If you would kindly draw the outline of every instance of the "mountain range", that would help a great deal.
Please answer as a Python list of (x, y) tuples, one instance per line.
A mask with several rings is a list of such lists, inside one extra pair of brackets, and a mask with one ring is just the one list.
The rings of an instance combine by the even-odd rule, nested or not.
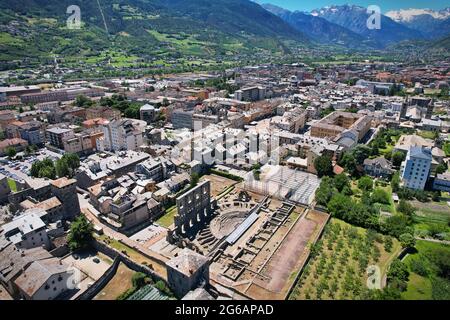
[[(449, 9), (437, 11), (406, 10), (388, 13), (381, 16), (381, 30), (369, 30), (366, 25), (368, 15), (365, 8), (353, 5), (331, 6), (307, 12), (291, 11), (271, 5), (261, 5), (249, 0), (59, 0), (1, 0), (0, 5), (0, 61), (7, 61), (28, 58), (60, 56), (67, 57), (94, 57), (107, 50), (122, 50), (128, 54), (146, 58), (161, 58), (199, 57), (218, 60), (243, 54), (249, 55), (290, 52), (292, 46), (314, 47), (315, 43), (359, 50), (372, 49), (382, 49), (402, 41), (415, 40), (427, 41), (431, 40), (441, 44), (449, 42), (437, 40), (450, 34)], [(67, 9), (71, 5), (80, 6), (83, 29), (71, 30), (66, 27)]]
[[(198, 56), (213, 57), (252, 51), (256, 49), (275, 50), (285, 50), (284, 41), (294, 41), (302, 45), (309, 41), (306, 36), (275, 15), (267, 11), (254, 2), (245, 0), (129, 0), (1, 0), (0, 5), (0, 61), (27, 56), (37, 56), (53, 54), (60, 55), (90, 55), (106, 49), (112, 46), (140, 56), (156, 52), (172, 55)], [(78, 5), (81, 12), (82, 30), (70, 30), (66, 28), (67, 8), (71, 5)]]
[(448, 35), (450, 31), (450, 8), (445, 8), (445, 9), (436, 11), (428, 9), (406, 9), (395, 11), (390, 11), (385, 14), (389, 17), (393, 20), (409, 28), (419, 32), (428, 38), (439, 38)]
[(264, 4), (264, 8), (280, 17), (292, 26), (318, 42), (326, 43), (331, 42), (342, 44), (347, 47), (361, 47), (384, 48), (390, 45), (406, 40), (436, 40), (450, 34), (450, 8), (439, 11), (414, 9), (395, 11), (391, 11), (381, 16), (381, 28), (372, 30), (367, 28), (367, 20), (369, 16), (366, 8), (360, 6), (352, 5), (329, 6), (309, 12), (291, 11), (269, 4)]

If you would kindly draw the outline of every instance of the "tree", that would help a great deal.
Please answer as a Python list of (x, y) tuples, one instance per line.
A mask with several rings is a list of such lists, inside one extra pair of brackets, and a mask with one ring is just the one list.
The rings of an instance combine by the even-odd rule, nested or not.
[(347, 172), (353, 176), (356, 175), (357, 171), (357, 163), (355, 158), (352, 153), (349, 152), (345, 152), (339, 163), (342, 167), (344, 167)]
[(393, 244), (393, 240), (391, 236), (386, 236), (385, 239), (384, 244), (384, 248), (386, 252), (391, 252)]
[(399, 237), (401, 234), (406, 233), (410, 230), (409, 226), (408, 228), (410, 220), (407, 217), (399, 215), (395, 215), (390, 217), (386, 219), (385, 223), (383, 224), (383, 228), (384, 232), (390, 235), (395, 237)]
[(132, 284), (134, 288), (139, 288), (143, 287), (146, 283), (146, 279), (147, 277), (145, 273), (139, 272), (137, 272), (133, 274), (132, 279)]
[(94, 103), (93, 101), (84, 95), (78, 95), (75, 100), (75, 106), (79, 107), (83, 107), (84, 108), (92, 106)]
[(322, 180), (320, 185), (316, 192), (315, 197), (316, 195), (316, 201), (319, 205), (326, 206), (330, 200), (333, 195), (335, 191), (332, 183), (332, 179), (329, 177), (324, 177)]
[(63, 155), (64, 156), (60, 159), (66, 163), (69, 170), (69, 174), (66, 176), (70, 177), (73, 177), (75, 173), (76, 169), (78, 169), (80, 165), (80, 160), (78, 155), (74, 153), (67, 153)]
[(56, 163), (55, 167), (57, 176), (60, 177), (69, 176), (70, 172), (67, 162), (62, 159), (60, 159), (56, 161)]
[(392, 176), (391, 183), (392, 191), (397, 193), (400, 188), (400, 174), (398, 171)]
[(72, 251), (82, 249), (88, 248), (90, 242), (93, 238), (93, 225), (88, 221), (84, 215), (80, 215), (76, 220), (72, 222), (69, 233), (68, 238), (69, 247)]
[(413, 206), (405, 200), (403, 199), (401, 199), (397, 207), (397, 211), (398, 211), (406, 215), (412, 217), (415, 212), (415, 210)]
[[(335, 193), (329, 202), (327, 206), (328, 211), (335, 217), (342, 219), (347, 215), (349, 211), (353, 208), (354, 204), (351, 198), (342, 194), (339, 193)], [(347, 220), (349, 219), (344, 219)]]
[(387, 276), (388, 281), (398, 281), (404, 283), (408, 281), (409, 276), (409, 272), (407, 266), (398, 259), (395, 259), (391, 264), (391, 265), (388, 271)]
[(367, 176), (362, 176), (358, 181), (358, 188), (364, 191), (371, 191), (373, 188), (373, 179)]
[(435, 172), (437, 173), (435, 174), (442, 174), (446, 172), (447, 171), (447, 167), (446, 164), (439, 164), (436, 168)]
[(380, 188), (376, 188), (373, 192), (371, 196), (371, 199), (373, 203), (388, 204), (390, 204), (390, 200), (389, 195), (386, 191)]
[(5, 154), (10, 158), (12, 158), (16, 156), (17, 152), (15, 148), (11, 147), (7, 147), (5, 151)]
[(314, 164), (316, 170), (319, 177), (327, 176), (331, 176), (333, 172), (332, 161), (330, 157), (325, 155), (324, 156), (320, 156), (315, 159)]
[(340, 174), (335, 176), (334, 179), (334, 184), (338, 191), (341, 192), (342, 192), (345, 187), (351, 188), (350, 187), (350, 180), (347, 176), (346, 174), (342, 173)]
[(367, 146), (362, 144), (358, 144), (352, 151), (352, 153), (356, 160), (358, 165), (362, 165), (365, 159), (366, 159), (370, 156), (372, 151), (370, 147)]
[(51, 166), (43, 166), (39, 171), (38, 177), (41, 178), (56, 179), (56, 174), (55, 167)]
[(194, 172), (194, 173), (191, 174), (191, 181), (190, 183), (191, 187), (195, 187), (197, 185), (200, 178), (198, 174)]
[(399, 239), (403, 248), (413, 248), (415, 245), (416, 241), (412, 233), (405, 233), (400, 235)]
[(405, 160), (406, 156), (403, 152), (397, 151), (392, 154), (392, 162), (394, 166), (399, 167), (404, 160)]

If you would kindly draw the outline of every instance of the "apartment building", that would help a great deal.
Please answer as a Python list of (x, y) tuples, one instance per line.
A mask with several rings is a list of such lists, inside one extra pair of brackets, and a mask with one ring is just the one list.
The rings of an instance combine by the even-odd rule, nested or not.
[(59, 149), (64, 149), (64, 141), (70, 138), (74, 138), (74, 132), (72, 129), (66, 128), (56, 127), (52, 127), (54, 128), (48, 128), (45, 133), (47, 141), (50, 145), (55, 147)]
[(131, 119), (125, 119), (113, 120), (103, 125), (103, 130), (104, 138), (97, 139), (97, 149), (100, 150), (118, 151), (125, 150), (137, 150), (143, 143), (143, 134), (147, 125), (146, 121)]
[(409, 150), (406, 157), (405, 161), (402, 163), (400, 171), (401, 173), (401, 179), (404, 186), (411, 189), (420, 190), (424, 190), (427, 181), (430, 173), (432, 158), (431, 150), (427, 148), (412, 146)]
[(12, 242), (18, 249), (29, 249), (39, 247), (44, 247), (48, 249), (50, 246), (50, 241), (47, 234), (46, 225), (38, 215), (34, 213), (28, 213), (30, 214), (25, 214), (18, 217), (12, 221), (2, 226), (0, 235), (7, 240)]

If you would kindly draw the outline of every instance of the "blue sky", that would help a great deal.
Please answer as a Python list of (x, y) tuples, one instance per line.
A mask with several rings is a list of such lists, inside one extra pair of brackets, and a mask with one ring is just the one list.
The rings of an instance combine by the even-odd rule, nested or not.
[(352, 0), (281, 0), (258, 0), (255, 2), (264, 3), (270, 3), (291, 10), (310, 11), (313, 9), (320, 8), (329, 5), (353, 4), (366, 7), (370, 5), (376, 5), (380, 6), (382, 12), (386, 12), (392, 10), (412, 8), (442, 9), (450, 6), (449, 0)]

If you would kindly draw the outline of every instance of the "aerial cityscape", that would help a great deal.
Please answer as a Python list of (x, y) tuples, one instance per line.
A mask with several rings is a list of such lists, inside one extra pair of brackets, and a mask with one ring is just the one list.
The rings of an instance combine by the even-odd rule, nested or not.
[[(164, 304), (189, 300), (233, 302), (283, 300), (450, 300), (450, 8), (447, 1), (377, 1), (203, 0), (1, 0), (0, 13), (0, 300), (164, 300)], [(262, 305), (247, 314), (271, 313)], [(196, 313), (183, 307), (179, 314)]]

